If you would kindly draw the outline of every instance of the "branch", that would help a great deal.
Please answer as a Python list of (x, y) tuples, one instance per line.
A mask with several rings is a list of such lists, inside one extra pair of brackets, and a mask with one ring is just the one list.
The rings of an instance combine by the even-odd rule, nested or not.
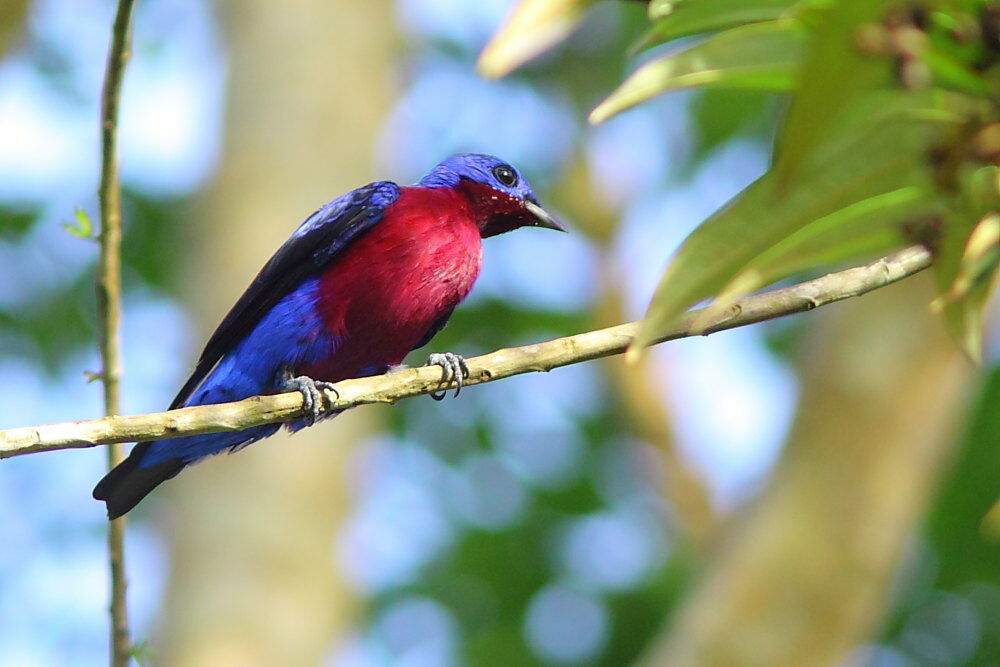
[[(281, 394), (258, 396), (231, 403), (190, 407), (159, 413), (0, 430), (0, 458), (54, 450), (90, 447), (103, 444), (160, 439), (223, 431), (237, 431), (264, 424), (290, 421), (302, 415), (302, 397), (297, 391)], [(932, 255), (922, 247), (914, 246), (867, 265), (833, 273), (818, 279), (741, 298), (728, 311), (713, 318), (703, 330), (694, 331), (693, 325), (702, 311), (691, 311), (657, 339), (656, 343), (726, 330), (805, 311), (884, 287), (929, 267)], [(470, 371), (466, 386), (490, 382), (529, 372), (544, 372), (563, 366), (623, 353), (635, 336), (639, 324), (635, 322), (522, 347), (503, 349), (467, 360)], [(436, 367), (418, 367), (384, 375), (348, 380), (336, 384), (338, 397), (326, 396), (328, 409), (341, 410), (367, 404), (388, 403), (441, 390), (441, 370)]]
[[(125, 66), (129, 57), (130, 43), (130, 24), (134, 0), (120, 0), (113, 25), (101, 99), (102, 160), (99, 190), (100, 216), (100, 249), (96, 284), (100, 351), (102, 362), (101, 378), (104, 391), (105, 413), (110, 416), (120, 413), (120, 373), (121, 265), (121, 192), (117, 153), (117, 131), (120, 95)], [(111, 584), (111, 666), (124, 667), (130, 663), (131, 644), (128, 623), (124, 553), (124, 518), (110, 522), (108, 538)], [(109, 470), (119, 464), (124, 458), (121, 445), (114, 444), (108, 448), (107, 459)]]

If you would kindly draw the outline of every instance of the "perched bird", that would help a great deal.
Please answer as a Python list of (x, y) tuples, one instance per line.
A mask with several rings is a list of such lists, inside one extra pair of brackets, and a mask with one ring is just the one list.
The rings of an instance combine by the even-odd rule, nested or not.
[[(343, 379), (376, 375), (400, 364), (408, 353), (427, 344), (470, 291), (481, 270), (481, 239), (528, 226), (567, 230), (540, 207), (527, 181), (510, 165), (490, 155), (465, 153), (446, 158), (412, 187), (386, 181), (371, 183), (333, 200), (306, 219), (270, 259), (211, 336), (195, 368), (169, 408), (235, 401), (255, 395), (297, 390), (303, 394), (306, 416), (285, 426), (294, 432), (324, 416), (320, 391)], [(127, 513), (160, 483), (177, 475), (186, 466), (210, 455), (237, 449), (275, 433), (281, 425), (269, 424), (229, 433), (216, 433), (137, 443), (126, 460), (109, 472), (94, 488), (94, 498), (105, 501), (110, 519)], [(443, 382), (456, 384), (456, 394), (469, 371), (460, 355), (432, 354), (427, 364), (442, 366)]]

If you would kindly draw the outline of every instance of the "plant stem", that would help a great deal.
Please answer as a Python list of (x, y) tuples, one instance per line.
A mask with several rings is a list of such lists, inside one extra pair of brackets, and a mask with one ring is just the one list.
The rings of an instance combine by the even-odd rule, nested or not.
[[(96, 284), (99, 330), (99, 344), (102, 361), (102, 379), (106, 415), (113, 416), (120, 413), (120, 382), (121, 370), (120, 347), (121, 293), (121, 192), (117, 152), (117, 131), (121, 86), (130, 48), (130, 26), (134, 0), (119, 0), (114, 21), (101, 98), (102, 163), (99, 190), (100, 218), (100, 250)], [(128, 620), (124, 551), (124, 518), (110, 522), (108, 538), (111, 584), (111, 603), (110, 664), (114, 667), (129, 665), (131, 648)], [(113, 468), (124, 458), (121, 444), (112, 444), (107, 451), (108, 468)]]

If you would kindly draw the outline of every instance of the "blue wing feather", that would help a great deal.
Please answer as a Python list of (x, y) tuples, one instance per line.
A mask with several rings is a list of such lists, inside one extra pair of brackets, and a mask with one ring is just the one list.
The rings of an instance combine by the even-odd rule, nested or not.
[(221, 359), (250, 334), (272, 308), (311, 277), (317, 274), (352, 241), (377, 224), (386, 208), (396, 201), (400, 193), (399, 185), (383, 180), (359, 188), (328, 203), (307, 219), (265, 265), (210, 338), (192, 374), (171, 403), (171, 409), (184, 405)]
[[(319, 289), (319, 280), (311, 277), (276, 304), (243, 340), (227, 353), (185, 402), (189, 406), (235, 401), (279, 389), (277, 384), (280, 380), (275, 371), (286, 364), (293, 367), (331, 356), (335, 351), (339, 341), (326, 330), (315, 307)], [(232, 433), (213, 433), (151, 442), (140, 463), (145, 468), (174, 458), (189, 463), (208, 455), (250, 443), (273, 434), (281, 425), (274, 424)]]
[[(210, 338), (194, 372), (174, 399), (171, 408), (234, 401), (277, 390), (278, 370), (286, 365), (293, 367), (331, 356), (339, 343), (324, 327), (315, 305), (318, 299), (319, 273), (355, 239), (378, 223), (385, 209), (399, 196), (399, 186), (390, 182), (376, 182), (335, 199), (309, 217), (267, 263)], [(176, 459), (188, 464), (205, 456), (245, 445), (273, 434), (281, 425), (266, 425), (238, 432), (206, 434), (151, 442), (142, 451), (140, 466), (145, 468)]]

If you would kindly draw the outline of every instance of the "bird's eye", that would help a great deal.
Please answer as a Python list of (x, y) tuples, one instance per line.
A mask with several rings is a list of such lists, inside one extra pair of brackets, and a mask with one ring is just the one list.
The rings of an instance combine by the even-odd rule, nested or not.
[(504, 165), (500, 165), (493, 168), (492, 172), (496, 179), (503, 185), (507, 187), (513, 187), (517, 182), (518, 178), (516, 172), (511, 167)]

